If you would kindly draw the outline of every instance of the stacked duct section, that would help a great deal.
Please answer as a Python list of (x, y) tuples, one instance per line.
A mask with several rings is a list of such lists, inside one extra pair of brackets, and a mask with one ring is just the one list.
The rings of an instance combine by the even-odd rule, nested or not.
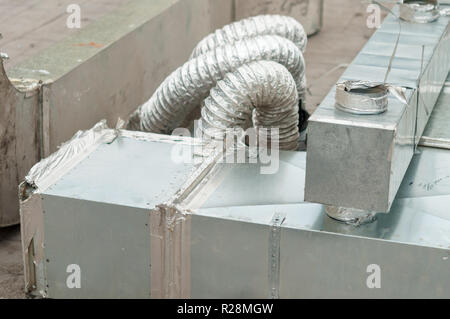
[[(404, 21), (390, 14), (343, 74), (336, 87), (332, 89), (310, 118), (308, 122), (308, 153), (305, 196), (306, 200), (332, 206), (341, 207), (363, 211), (367, 213), (378, 212), (389, 213), (397, 193), (450, 69), (450, 32), (449, 17), (442, 16), (432, 23), (419, 24)], [(351, 102), (350, 98), (344, 99), (342, 93), (346, 91), (344, 96), (359, 94), (359, 87), (350, 93), (347, 83), (362, 83), (380, 84), (383, 89), (392, 88), (402, 96), (391, 94), (374, 95), (373, 89), (381, 86), (371, 86), (372, 93), (359, 96), (360, 103), (357, 107), (373, 105), (382, 102), (376, 114), (368, 114), (349, 112), (355, 105), (343, 108), (342, 101)], [(368, 99), (372, 103), (365, 103)]]
[[(450, 294), (449, 249), (450, 217), (447, 210), (450, 197), (450, 150), (423, 147), (414, 157), (390, 214), (382, 214), (372, 223), (354, 227), (339, 222), (327, 216), (323, 205), (305, 202), (303, 196), (306, 160), (306, 152), (281, 151), (272, 163), (227, 163), (210, 156), (200, 166), (192, 165), (190, 156), (182, 156), (186, 161), (180, 161), (176, 154), (189, 153), (201, 140), (148, 133), (108, 129), (102, 122), (91, 130), (79, 133), (56, 153), (33, 168), (21, 188), (22, 237), (24, 250), (26, 289), (33, 295), (51, 298), (305, 298), (319, 297), (350, 298), (445, 298)], [(367, 289), (367, 266), (380, 265), (384, 280), (379, 289)], [(66, 285), (67, 266), (77, 264), (81, 272), (81, 288), (72, 289)], [(439, 138), (450, 141), (448, 126), (443, 127), (439, 125), (428, 132), (439, 132)], [(448, 108), (439, 108), (443, 112), (439, 119), (448, 117)], [(267, 165), (274, 166), (270, 173), (263, 172)], [(417, 278), (423, 278), (421, 285), (414, 284)], [(356, 250), (370, 253), (355, 254)], [(448, 96), (441, 100), (444, 106)]]

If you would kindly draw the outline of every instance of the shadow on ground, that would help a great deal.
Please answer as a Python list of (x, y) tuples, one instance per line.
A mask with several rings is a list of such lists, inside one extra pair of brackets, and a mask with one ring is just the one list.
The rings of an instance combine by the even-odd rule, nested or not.
[(20, 230), (20, 226), (10, 226), (12, 227), (0, 228), (0, 298), (25, 298), (22, 260), (21, 251)]

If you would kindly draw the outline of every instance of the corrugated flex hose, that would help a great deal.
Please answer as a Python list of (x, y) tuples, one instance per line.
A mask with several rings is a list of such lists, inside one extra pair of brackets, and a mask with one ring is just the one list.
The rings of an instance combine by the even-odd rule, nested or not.
[[(203, 101), (201, 112), (202, 116), (196, 136), (199, 136), (223, 140), (228, 128), (240, 127), (245, 129), (253, 125), (257, 131), (260, 128), (279, 128), (279, 149), (296, 150), (298, 146), (299, 131), (297, 126), (298, 120), (298, 95), (294, 79), (289, 71), (281, 64), (271, 61), (258, 61), (244, 65), (225, 75), (224, 79), (219, 81), (211, 91), (209, 96)], [(270, 144), (270, 136), (267, 137)]]
[[(136, 110), (128, 120), (127, 129), (170, 134), (172, 130), (180, 126), (184, 119), (206, 99), (218, 82), (241, 67), (256, 61), (273, 61), (284, 67), (289, 73), (295, 84), (297, 98), (304, 99), (306, 87), (305, 74), (305, 66), (302, 51), (306, 43), (306, 36), (302, 26), (292, 18), (279, 16), (259, 16), (234, 23), (210, 35), (200, 42), (192, 55), (192, 59), (176, 70), (164, 80), (150, 99)], [(277, 95), (288, 90), (278, 91)], [(287, 128), (280, 128), (280, 133)], [(278, 69), (272, 67), (268, 69)]]

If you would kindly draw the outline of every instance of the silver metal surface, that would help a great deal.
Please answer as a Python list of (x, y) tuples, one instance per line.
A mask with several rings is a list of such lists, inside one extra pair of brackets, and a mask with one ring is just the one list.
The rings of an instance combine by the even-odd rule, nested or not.
[[(35, 194), (22, 203), (24, 223), (24, 236), (33, 235), (36, 252), (36, 287), (33, 294), (53, 298), (131, 297), (144, 298), (160, 296), (151, 292), (163, 275), (173, 288), (185, 280), (188, 298), (264, 298), (277, 295), (281, 298), (341, 297), (346, 298), (445, 298), (450, 296), (450, 217), (448, 211), (450, 190), (450, 150), (419, 148), (406, 175), (390, 214), (379, 214), (375, 222), (356, 227), (343, 224), (326, 216), (324, 205), (303, 202), (303, 194), (306, 159), (306, 153), (281, 151), (277, 170), (272, 174), (260, 174), (262, 162), (241, 164), (223, 163), (215, 160), (194, 170), (193, 166), (172, 161), (173, 147), (180, 146), (184, 150), (192, 146), (193, 140), (177, 141), (175, 137), (168, 141), (157, 141), (154, 135), (145, 139), (145, 132), (132, 136), (122, 130), (119, 137), (109, 144), (103, 144), (46, 190)], [(181, 228), (167, 228), (162, 238), (148, 228), (160, 227), (161, 218), (153, 218), (159, 210), (177, 209), (176, 215), (190, 220)], [(78, 264), (81, 269), (81, 289), (70, 289), (66, 286), (67, 264)], [(368, 266), (376, 264), (381, 268), (381, 287), (373, 290), (367, 286)], [(169, 257), (154, 247), (162, 247), (171, 252)]]
[(388, 107), (388, 88), (381, 83), (375, 83), (356, 81), (347, 81), (336, 84), (336, 108), (349, 113), (364, 115), (377, 114), (385, 112)]
[[(46, 194), (86, 200), (91, 200), (149, 209), (170, 199), (180, 186), (189, 176), (195, 165), (188, 163), (173, 163), (172, 158), (175, 147), (173, 143), (161, 142), (155, 142), (151, 143), (126, 137), (118, 137), (113, 143), (100, 145), (96, 151), (90, 155), (88, 159), (84, 160), (57, 182), (57, 185), (53, 185), (46, 190)], [(189, 152), (190, 145), (176, 143), (179, 152)], [(125, 163), (127, 163), (127, 178), (123, 177)], [(141, 149), (141, 154), (135, 154), (137, 149)], [(72, 176), (78, 180), (73, 180)]]
[[(271, 215), (278, 210), (286, 214), (286, 219), (281, 227), (280, 266), (280, 298), (445, 298), (449, 296), (448, 281), (449, 272), (448, 263), (449, 251), (445, 232), (450, 230), (448, 220), (434, 217), (431, 213), (418, 212), (411, 208), (405, 208), (392, 214), (383, 215), (374, 223), (357, 227), (345, 225), (326, 216), (321, 205), (304, 203), (288, 205), (258, 206), (218, 208), (203, 210), (193, 216), (193, 230), (191, 266), (192, 276), (192, 297), (228, 298), (244, 296), (248, 298), (264, 296), (264, 289), (270, 289), (262, 281), (265, 275), (260, 264), (265, 256), (263, 236), (270, 228)], [(368, 275), (367, 267), (374, 264), (379, 265), (381, 270), (381, 289), (370, 289), (366, 284)], [(207, 259), (211, 267), (203, 268), (201, 263)], [(431, 229), (436, 230), (434, 234), (429, 233)], [(211, 239), (202, 242), (201, 238)], [(416, 284), (419, 279), (422, 285)]]
[(350, 208), (339, 207), (331, 206), (325, 206), (325, 210), (328, 216), (338, 221), (345, 223), (349, 225), (358, 226), (364, 224), (373, 222), (376, 218), (376, 212), (361, 210)]
[(25, 177), (25, 183), (39, 191), (43, 191), (54, 182), (54, 179), (64, 174), (102, 143), (112, 142), (116, 138), (116, 134), (114, 130), (108, 128), (105, 119), (96, 124), (92, 129), (84, 131), (77, 132), (72, 139), (62, 145), (57, 152), (42, 160), (33, 166)]
[(449, 77), (442, 90), (433, 112), (431, 115), (422, 137), (420, 141), (420, 145), (427, 146), (450, 149), (450, 112), (448, 111), (450, 108), (450, 77)]
[[(21, 203), (22, 234), (26, 274), (35, 273), (35, 287), (28, 280), (26, 286), (34, 295), (53, 298), (133, 297), (142, 298), (155, 297), (153, 287), (158, 286), (162, 271), (171, 276), (162, 283), (180, 284), (180, 273), (185, 282), (188, 296), (195, 298), (265, 298), (273, 292), (274, 285), (272, 267), (271, 231), (274, 226), (274, 214), (286, 216), (279, 228), (279, 297), (284, 298), (306, 298), (319, 297), (342, 298), (448, 298), (450, 294), (450, 218), (448, 210), (450, 199), (450, 150), (419, 147), (405, 175), (389, 214), (378, 214), (375, 222), (355, 227), (338, 222), (326, 216), (324, 205), (304, 202), (306, 153), (280, 151), (279, 161), (238, 164), (210, 161), (197, 168), (193, 164), (174, 161), (174, 155), (192, 150), (194, 139), (117, 130), (119, 137), (109, 144), (102, 144), (63, 176), (58, 175), (47, 190), (33, 194)], [(169, 241), (148, 229), (160, 225), (154, 217), (158, 207), (164, 210), (174, 208), (189, 219), (189, 223), (180, 228), (165, 229), (172, 232)], [(69, 289), (66, 284), (68, 264), (80, 264), (82, 282), (81, 289)], [(369, 265), (378, 265), (381, 272), (381, 288), (371, 289), (367, 284)], [(439, 119), (448, 117), (445, 89), (440, 96), (433, 114)], [(153, 248), (162, 246), (174, 254), (169, 258)], [(272, 174), (261, 174), (261, 168), (268, 166), (275, 168)], [(387, 118), (380, 115), (378, 126), (389, 125)], [(392, 98), (394, 105), (403, 106), (396, 98)], [(390, 108), (385, 114), (397, 111), (402, 108)], [(432, 117), (426, 130), (435, 125)], [(179, 254), (180, 238), (185, 245)], [(411, 97), (411, 90), (407, 90), (407, 99)]]
[[(120, 131), (120, 135), (111, 142), (103, 140), (93, 149), (85, 143), (77, 143), (86, 150), (77, 149), (78, 154), (89, 153), (77, 161), (69, 170), (62, 171), (58, 169), (46, 171), (45, 188), (41, 182), (21, 199), (22, 239), (27, 272), (26, 283), (27, 290), (37, 296), (55, 298), (103, 297), (110, 298), (148, 298), (150, 294), (150, 241), (149, 212), (170, 199), (187, 179), (195, 168), (193, 164), (173, 161), (176, 152), (189, 152), (195, 141), (141, 133), (135, 135), (131, 132)], [(67, 266), (73, 264), (80, 265), (82, 278), (81, 289), (71, 289), (66, 286)], [(58, 165), (66, 167), (73, 159), (54, 155), (41, 163), (46, 168), (58, 166), (46, 164), (53, 159)], [(37, 282), (35, 287), (29, 283), (34, 276)], [(34, 247), (30, 256), (30, 244)], [(31, 270), (30, 265), (37, 265)]]
[[(45, 251), (42, 263), (43, 273), (37, 275), (41, 282), (34, 294), (51, 298), (150, 298), (151, 268), (151, 252), (148, 210), (135, 207), (119, 205), (113, 205), (103, 202), (82, 200), (58, 196), (42, 195), (42, 208), (45, 212), (44, 224), (45, 234)], [(79, 265), (81, 283), (80, 288), (69, 288), (67, 284), (69, 265)]]
[[(308, 128), (308, 153), (305, 195), (305, 200), (334, 206), (360, 209), (388, 213), (398, 189), (447, 76), (450, 65), (450, 29), (447, 18), (442, 17), (435, 22), (428, 24), (413, 24), (402, 22), (402, 32), (387, 84), (402, 88), (407, 105), (392, 96), (388, 97), (388, 111), (377, 115), (363, 116), (346, 113), (335, 108), (335, 87), (328, 95), (310, 118)], [(390, 14), (344, 73), (339, 81), (352, 80), (383, 82), (398, 34), (398, 20)]]
[[(411, 181), (418, 187), (428, 181), (439, 180), (449, 174), (450, 152), (431, 149), (421, 149), (422, 155), (416, 156), (401, 188), (401, 197), (394, 203), (391, 213), (378, 215), (375, 222), (356, 227), (343, 224), (327, 217), (324, 206), (300, 201), (290, 204), (286, 192), (291, 188), (297, 189), (297, 178), (284, 178), (279, 190), (273, 190), (255, 174), (255, 165), (230, 165), (223, 175), (216, 175), (221, 184), (211, 192), (210, 187), (217, 184), (212, 180), (202, 187), (211, 194), (203, 206), (195, 210), (192, 217), (191, 277), (192, 283), (191, 296), (199, 298), (206, 296), (214, 298), (249, 297), (259, 297), (265, 293), (261, 289), (271, 290), (271, 284), (264, 285), (260, 282), (265, 276), (260, 264), (265, 254), (265, 243), (260, 241), (265, 231), (271, 231), (273, 213), (283, 213), (286, 217), (281, 227), (280, 264), (280, 298), (325, 298), (387, 298), (394, 297), (419, 298), (447, 298), (450, 294), (448, 278), (450, 270), (447, 266), (450, 254), (450, 215), (445, 210), (449, 203), (450, 185), (443, 180), (442, 188), (430, 189), (420, 194), (413, 192)], [(381, 271), (381, 286), (378, 290), (367, 287), (368, 265), (379, 264)], [(299, 169), (306, 164), (304, 157), (295, 156), (290, 163)], [(283, 168), (278, 173), (268, 178), (275, 182), (287, 174)], [(203, 267), (204, 260), (208, 260), (208, 267)], [(241, 195), (233, 200), (232, 193)], [(426, 206), (420, 205), (424, 200), (429, 202)], [(419, 278), (421, 285), (413, 282)], [(270, 197), (262, 199), (264, 193)], [(425, 154), (426, 160), (419, 159)], [(278, 204), (269, 204), (272, 200)], [(270, 241), (266, 248), (270, 250)], [(446, 194), (443, 199), (439, 194)]]
[(39, 116), (40, 112), (38, 105), (40, 96), (37, 81), (21, 81), (22, 85), (21, 90), (16, 87), (7, 76), (4, 67), (4, 61), (0, 57), (0, 177), (0, 227), (17, 224), (19, 221), (19, 203), (17, 195), (17, 187), (27, 172), (34, 163), (40, 159), (40, 138), (39, 134), (40, 126)]

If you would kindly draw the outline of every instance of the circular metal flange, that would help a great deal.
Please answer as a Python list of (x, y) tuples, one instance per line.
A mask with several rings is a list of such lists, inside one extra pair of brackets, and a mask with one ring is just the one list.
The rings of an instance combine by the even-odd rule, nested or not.
[(414, 23), (429, 23), (434, 21), (438, 19), (441, 15), (439, 8), (438, 0), (423, 0), (419, 1), (415, 0), (410, 0), (412, 1), (405, 0), (403, 4), (400, 4), (400, 18), (403, 20)]
[(329, 217), (338, 221), (342, 222), (346, 224), (357, 226), (364, 224), (370, 223), (376, 220), (376, 212), (364, 210), (349, 208), (340, 207), (332, 206), (326, 206), (325, 211)]
[(8, 54), (3, 52), (0, 52), (0, 59), (3, 60), (8, 60), (9, 58)]
[(362, 115), (377, 114), (385, 112), (388, 107), (388, 98), (389, 90), (387, 86), (381, 83), (368, 82), (364, 81), (345, 81), (336, 84), (336, 100), (335, 107), (341, 110), (349, 113)]

